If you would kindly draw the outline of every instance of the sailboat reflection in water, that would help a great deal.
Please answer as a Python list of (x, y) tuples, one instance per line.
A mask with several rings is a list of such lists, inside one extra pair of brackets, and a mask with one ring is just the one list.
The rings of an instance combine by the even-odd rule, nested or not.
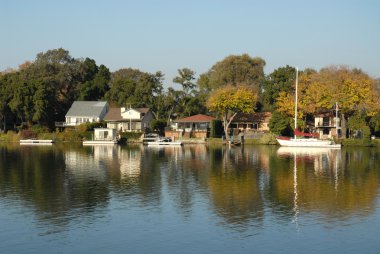
[(320, 147), (280, 147), (277, 151), (277, 156), (285, 158), (293, 158), (293, 217), (292, 221), (296, 226), (297, 230), (300, 230), (299, 221), (300, 209), (300, 205), (303, 201), (300, 201), (299, 188), (303, 186), (299, 186), (299, 182), (298, 175), (299, 174), (297, 166), (297, 162), (307, 161), (308, 162), (313, 162), (314, 166), (314, 173), (317, 177), (321, 175), (327, 171), (333, 171), (334, 177), (334, 188), (337, 195), (338, 189), (338, 180), (339, 162), (341, 158), (341, 150), (332, 148)]

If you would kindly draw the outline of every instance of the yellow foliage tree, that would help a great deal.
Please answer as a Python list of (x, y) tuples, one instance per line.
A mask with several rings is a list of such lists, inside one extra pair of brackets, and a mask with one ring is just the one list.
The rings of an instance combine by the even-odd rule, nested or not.
[(237, 114), (241, 112), (244, 113), (249, 113), (253, 112), (256, 104), (258, 95), (253, 89), (247, 86), (242, 85), (238, 86), (234, 86), (228, 85), (217, 89), (211, 94), (206, 103), (206, 105), (210, 110), (218, 113), (222, 116), (224, 131), (228, 140), (228, 129), (232, 121)]
[[(333, 109), (335, 104), (338, 103), (340, 112), (350, 115), (357, 111), (362, 111), (366, 112), (368, 116), (372, 116), (380, 111), (379, 104), (379, 92), (376, 88), (375, 81), (362, 71), (355, 69), (352, 70), (346, 67), (340, 67), (333, 66), (322, 69), (318, 72), (306, 73), (301, 73), (299, 78), (298, 93), (298, 117), (301, 118), (307, 114), (314, 114), (323, 109)], [(277, 99), (277, 109), (290, 117), (294, 117), (294, 94), (289, 94), (282, 91)]]

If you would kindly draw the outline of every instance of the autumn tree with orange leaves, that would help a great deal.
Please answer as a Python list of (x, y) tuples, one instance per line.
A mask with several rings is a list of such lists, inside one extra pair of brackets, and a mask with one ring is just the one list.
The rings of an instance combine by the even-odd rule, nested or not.
[[(298, 117), (301, 119), (308, 114), (315, 114), (322, 110), (333, 109), (336, 102), (339, 106), (339, 110), (342, 115), (342, 128), (345, 128), (344, 123), (346, 118), (352, 115), (356, 112), (363, 112), (369, 116), (373, 116), (380, 111), (379, 104), (379, 93), (374, 80), (361, 70), (344, 67), (331, 66), (327, 68), (322, 69), (318, 72), (301, 73), (299, 78), (298, 95)], [(277, 109), (290, 117), (294, 117), (294, 94), (281, 92), (277, 99)]]

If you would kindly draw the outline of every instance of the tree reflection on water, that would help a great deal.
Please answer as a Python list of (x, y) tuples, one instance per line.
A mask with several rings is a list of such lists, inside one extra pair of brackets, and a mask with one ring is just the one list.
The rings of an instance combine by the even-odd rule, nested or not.
[(212, 213), (218, 217), (223, 226), (243, 229), (250, 226), (263, 227), (265, 218), (281, 223), (298, 222), (298, 218), (318, 213), (317, 218), (326, 225), (333, 223), (341, 223), (352, 217), (367, 216), (375, 210), (378, 192), (380, 165), (376, 162), (380, 156), (379, 150), (374, 149), (310, 150), (286, 150), (274, 146), (216, 147), (201, 145), (193, 145), (178, 147), (163, 147), (153, 148), (140, 145), (116, 146), (99, 146), (89, 147), (56, 145), (49, 147), (22, 147), (15, 145), (1, 145), (0, 150), (0, 196), (3, 202), (16, 203), (28, 208), (42, 223), (51, 223), (61, 228), (78, 218), (89, 218), (93, 214), (107, 213), (112, 199), (142, 207), (149, 207), (152, 212), (161, 212), (169, 206), (173, 206), (173, 212), (181, 215), (185, 219), (192, 216), (199, 205), (205, 203)]

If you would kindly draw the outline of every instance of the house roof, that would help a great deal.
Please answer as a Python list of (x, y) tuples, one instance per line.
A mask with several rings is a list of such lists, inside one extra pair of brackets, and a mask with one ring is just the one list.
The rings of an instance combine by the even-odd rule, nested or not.
[[(123, 119), (121, 115), (121, 108), (109, 108), (109, 110), (105, 116), (104, 119), (106, 121), (131, 121), (128, 119)], [(141, 113), (146, 114), (148, 111), (149, 113), (150, 108), (131, 108)], [(141, 119), (132, 119), (132, 121), (141, 121)]]
[(109, 110), (105, 116), (104, 119), (106, 121), (122, 121), (123, 119), (121, 115), (121, 109), (119, 108), (109, 108)]
[(69, 110), (66, 115), (66, 117), (76, 117), (80, 116), (87, 117), (100, 117), (103, 110), (107, 105), (107, 101), (74, 101), (74, 102)]
[(232, 122), (238, 122), (242, 123), (246, 122), (253, 123), (260, 123), (268, 121), (271, 117), (272, 116), (271, 112), (258, 112), (254, 113), (250, 113), (248, 114), (242, 113), (238, 113), (235, 117)]
[(197, 114), (197, 115), (192, 116), (176, 120), (174, 122), (180, 123), (187, 122), (209, 122), (216, 119), (215, 117), (210, 116), (201, 114)]
[(141, 113), (148, 113), (150, 109), (151, 108), (135, 108), (135, 110), (139, 111)]

